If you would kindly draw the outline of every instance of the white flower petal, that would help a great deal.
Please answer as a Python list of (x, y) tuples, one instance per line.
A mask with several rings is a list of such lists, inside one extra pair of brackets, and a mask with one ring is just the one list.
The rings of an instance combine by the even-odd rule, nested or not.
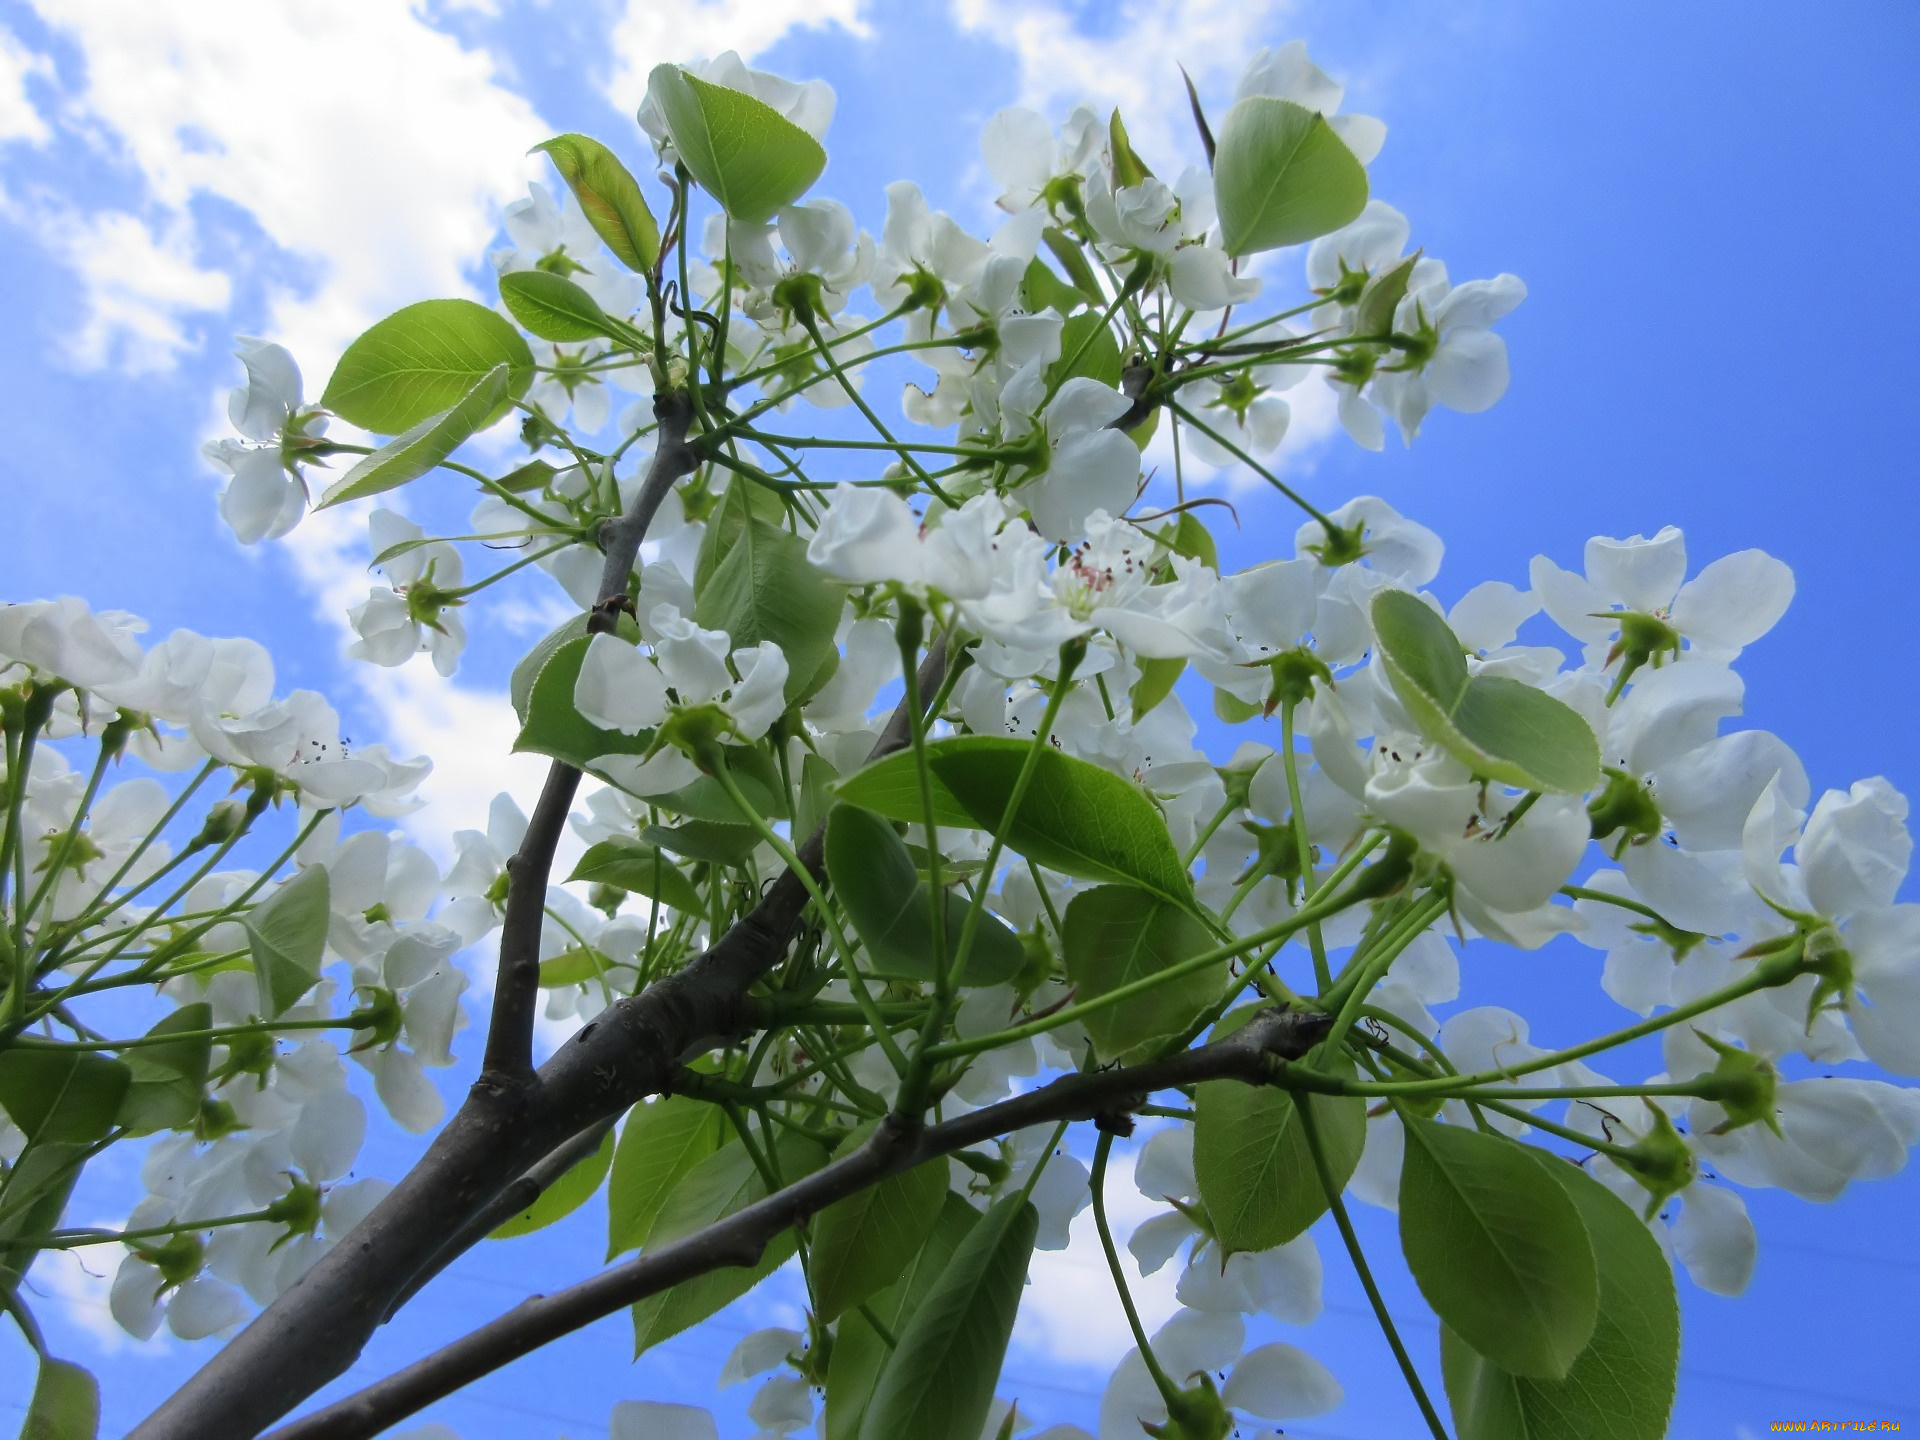
[(1277, 1341), (1248, 1352), (1236, 1363), (1221, 1396), (1230, 1407), (1272, 1420), (1305, 1418), (1330, 1412), (1344, 1402), (1344, 1391), (1332, 1374), (1317, 1359), (1296, 1347)]

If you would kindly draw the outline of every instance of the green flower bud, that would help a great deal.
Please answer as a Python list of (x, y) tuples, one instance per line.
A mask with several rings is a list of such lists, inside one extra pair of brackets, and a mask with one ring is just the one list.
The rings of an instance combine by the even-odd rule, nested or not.
[(1763, 1123), (1777, 1134), (1781, 1134), (1776, 1111), (1777, 1072), (1769, 1061), (1696, 1029), (1695, 1035), (1721, 1058), (1701, 1084), (1702, 1097), (1720, 1105), (1728, 1118), (1708, 1133), (1721, 1135), (1756, 1122)]

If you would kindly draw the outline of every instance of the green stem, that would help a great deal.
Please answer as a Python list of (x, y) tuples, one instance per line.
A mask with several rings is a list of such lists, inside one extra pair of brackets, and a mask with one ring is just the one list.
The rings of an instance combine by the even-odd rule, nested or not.
[(1310, 1104), (1299, 1104), (1296, 1108), (1321, 1187), (1347, 1250), (1379, 1324), (1428, 1427), (1435, 1440), (1448, 1440), (1447, 1433), (1409, 1355), (1376, 1283), (1333, 1176)]
[(1113, 1137), (1111, 1133), (1102, 1130), (1098, 1139), (1090, 1180), (1093, 1214), (1106, 1261), (1139, 1353), (1155, 1385), (1170, 1410), (1177, 1404), (1180, 1387), (1168, 1376), (1151, 1347), (1131, 1294), (1113, 1239), (1106, 1211), (1104, 1186)]
[[(1311, 893), (1316, 887), (1313, 860), (1297, 767), (1294, 725), (1296, 702), (1286, 699), (1282, 705), (1282, 742), (1281, 753), (1288, 790), (1292, 829), (1302, 875), (1303, 894)], [(1324, 992), (1331, 985), (1331, 972), (1320, 926), (1309, 926), (1308, 936), (1317, 986)]]
[(1174, 414), (1214, 441), (1245, 464), (1324, 527), (1330, 533), (1339, 528), (1324, 514), (1240, 448), (1209, 426), (1199, 420), (1176, 401), (1168, 400), (1168, 405)]

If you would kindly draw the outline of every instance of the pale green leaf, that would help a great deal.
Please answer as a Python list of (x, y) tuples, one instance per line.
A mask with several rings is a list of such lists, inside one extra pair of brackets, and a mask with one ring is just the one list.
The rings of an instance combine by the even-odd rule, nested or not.
[(1399, 697), (1420, 730), (1480, 776), (1525, 789), (1568, 794), (1582, 794), (1599, 782), (1599, 747), (1591, 725), (1572, 707), (1521, 681), (1499, 676), (1469, 676), (1462, 647), (1444, 619), (1418, 598), (1402, 591), (1386, 590), (1376, 595), (1370, 608), (1380, 654)]
[(274, 1019), (295, 1003), (318, 981), (329, 923), (330, 877), (326, 867), (313, 864), (279, 887), (265, 902), (254, 908), (242, 923), (248, 937), (263, 1014)]
[(754, 225), (772, 220), (779, 209), (799, 199), (823, 171), (827, 158), (817, 139), (751, 95), (695, 78), (677, 65), (659, 65), (649, 75), (649, 89), (686, 168), (735, 220)]
[(1271, 96), (1248, 96), (1230, 108), (1219, 129), (1214, 162), (1215, 191), (1224, 247), (1234, 257), (1297, 244), (1337, 230), (1359, 216), (1368, 198), (1368, 172), (1319, 113)]
[[(1125, 885), (1104, 885), (1075, 894), (1062, 919), (1065, 967), (1077, 1002), (1085, 1003), (1157, 974), (1214, 947), (1213, 936), (1188, 910), (1152, 893)], [(1101, 1060), (1135, 1063), (1148, 1057), (1156, 1043), (1184, 1031), (1217, 999), (1226, 976), (1226, 961), (1222, 961), (1088, 1014), (1083, 1022)]]
[(1406, 1139), (1399, 1198), (1402, 1245), (1411, 1271), (1434, 1312), (1475, 1350), (1509, 1373), (1538, 1379), (1563, 1380), (1594, 1333), (1599, 1294), (1594, 1247), (1575, 1203), (1529, 1148), (1499, 1135), (1403, 1116)]
[[(361, 429), (395, 436), (455, 405), (500, 364), (509, 367), (509, 382), (500, 407), (524, 394), (532, 379), (533, 359), (525, 340), (505, 317), (472, 300), (428, 300), (411, 305), (376, 323), (350, 344), (334, 370), (320, 403)], [(479, 430), (496, 417), (483, 417)]]
[(450, 457), (458, 447), (499, 414), (510, 384), (510, 371), (504, 363), (487, 372), (453, 407), (424, 419), (356, 463), (321, 495), (317, 510), (396, 489), (432, 471)]
[(1680, 1343), (1680, 1325), (1672, 1269), (1650, 1231), (1631, 1208), (1576, 1166), (1540, 1153), (1537, 1161), (1566, 1191), (1580, 1212), (1595, 1250), (1599, 1280), (1598, 1311), (1593, 1336), (1562, 1381), (1511, 1376), (1475, 1352), (1448, 1327), (1441, 1334), (1442, 1367), (1459, 1440), (1661, 1440), (1666, 1434), (1675, 1393)]
[(582, 287), (558, 274), (532, 269), (509, 272), (499, 277), (499, 290), (507, 309), (526, 331), (538, 337), (555, 343), (576, 343), (598, 338), (619, 336), (621, 328)]
[(644, 273), (651, 270), (658, 256), (660, 241), (657, 224), (633, 175), (606, 146), (587, 136), (567, 132), (533, 148), (547, 153), (575, 196), (587, 218), (603, 242), (631, 270)]
[(594, 1195), (607, 1175), (614, 1151), (614, 1136), (610, 1131), (595, 1152), (576, 1163), (544, 1190), (530, 1206), (492, 1231), (489, 1239), (509, 1239), (543, 1229), (577, 1210)]
[(30, 1405), (18, 1440), (94, 1440), (98, 1433), (99, 1411), (99, 1390), (95, 1378), (80, 1365), (42, 1355)]
[(792, 533), (750, 516), (698, 595), (693, 620), (706, 628), (727, 631), (736, 648), (750, 648), (765, 640), (779, 644), (788, 662), (787, 700), (801, 701), (827, 677), (819, 674), (829, 655), (837, 653), (834, 639), (844, 602), (845, 589), (806, 561), (806, 543)]
[[(943, 1156), (886, 1178), (826, 1208), (811, 1222), (808, 1272), (817, 1316), (830, 1322), (894, 1284), (925, 1244), (940, 1216), (949, 1190), (949, 1166)], [(867, 1124), (843, 1142), (839, 1153), (848, 1154), (868, 1139), (874, 1126)]]
[(884, 1367), (860, 1429), (861, 1440), (978, 1440), (990, 1408), (1020, 1301), (1037, 1229), (1037, 1211), (1017, 1193), (999, 1200), (963, 1239), (940, 1276), (898, 1336), (898, 1345)]
[(516, 752), (534, 751), (585, 770), (600, 756), (612, 754), (643, 755), (652, 744), (653, 732), (645, 729), (632, 736), (595, 726), (578, 714), (573, 694), (591, 638), (583, 633), (558, 645), (551, 652), (529, 690), (524, 722), (513, 747)]
[(654, 900), (684, 912), (704, 913), (706, 906), (691, 880), (655, 847), (628, 836), (617, 836), (590, 846), (567, 879), (588, 884), (606, 884)]
[[(203, 1035), (162, 1044), (148, 1044), (126, 1050), (123, 1061), (132, 1076), (116, 1120), (131, 1135), (143, 1135), (166, 1129), (187, 1129), (198, 1117), (210, 1062), (211, 1040)], [(147, 1030), (145, 1039), (208, 1030), (212, 1025), (212, 1009), (205, 1001), (182, 1006)]]
[(681, 1096), (670, 1096), (635, 1106), (628, 1114), (614, 1154), (608, 1190), (609, 1258), (643, 1244), (667, 1197), (694, 1166), (719, 1150), (728, 1132), (723, 1112), (716, 1106)]

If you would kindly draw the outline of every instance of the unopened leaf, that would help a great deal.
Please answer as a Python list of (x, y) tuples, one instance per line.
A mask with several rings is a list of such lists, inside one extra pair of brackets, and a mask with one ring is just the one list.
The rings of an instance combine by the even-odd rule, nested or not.
[(590, 224), (609, 249), (631, 270), (644, 273), (652, 269), (658, 255), (660, 242), (657, 224), (634, 177), (614, 154), (600, 142), (580, 134), (566, 132), (533, 148), (547, 153), (577, 199)]

